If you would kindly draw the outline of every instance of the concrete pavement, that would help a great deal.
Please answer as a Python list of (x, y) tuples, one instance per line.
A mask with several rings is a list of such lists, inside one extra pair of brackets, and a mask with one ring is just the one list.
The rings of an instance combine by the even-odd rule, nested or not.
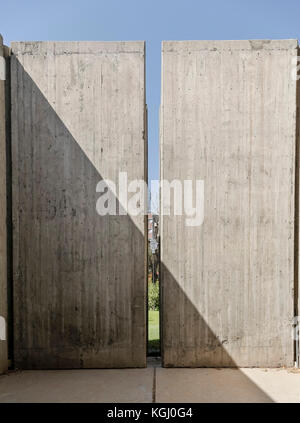
[(67, 370), (31, 371), (23, 371), (11, 372), (0, 377), (0, 403), (53, 402), (57, 403), (66, 402), (72, 403), (87, 402), (91, 403), (112, 402), (136, 403), (191, 402), (300, 402), (300, 371), (292, 369), (259, 369), (255, 368), (241, 369), (211, 369), (207, 368), (189, 369), (164, 369), (159, 366), (159, 362), (151, 360), (146, 369)]
[(157, 369), (156, 380), (156, 402), (178, 402), (215, 403), (242, 402), (252, 403), (291, 402), (300, 403), (300, 372), (296, 372), (291, 369), (260, 369), (256, 368), (238, 369), (226, 369), (199, 368), (195, 369)]
[(78, 403), (85, 402), (90, 403), (113, 402), (122, 402), (127, 403), (144, 402), (148, 403), (152, 401), (153, 369), (148, 368), (146, 369), (129, 369), (73, 370), (26, 371), (20, 371), (6, 375), (0, 377), (0, 403), (15, 402), (25, 403), (30, 402)]

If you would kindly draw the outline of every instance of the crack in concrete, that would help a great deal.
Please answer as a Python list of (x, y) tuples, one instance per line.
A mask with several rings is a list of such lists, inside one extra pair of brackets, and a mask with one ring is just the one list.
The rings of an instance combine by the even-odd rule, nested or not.
[(154, 366), (153, 371), (153, 379), (152, 396), (152, 403), (156, 403), (156, 369)]

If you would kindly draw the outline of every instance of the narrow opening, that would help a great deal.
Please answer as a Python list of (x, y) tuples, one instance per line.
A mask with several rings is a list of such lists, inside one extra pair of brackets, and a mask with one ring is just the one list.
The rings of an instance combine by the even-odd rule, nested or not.
[(160, 253), (161, 253), (160, 244), (160, 191), (159, 187), (160, 173), (160, 127), (159, 122), (161, 98), (161, 52), (160, 43), (157, 43), (157, 47), (151, 47), (147, 54), (145, 66), (147, 75), (146, 81), (147, 103), (147, 165), (148, 187), (148, 229), (147, 233), (148, 251), (147, 292), (147, 354), (149, 358), (148, 362), (157, 365), (161, 365), (160, 358), (163, 352), (162, 333), (162, 297), (161, 293), (162, 287)]
[(148, 337), (147, 352), (148, 356), (156, 357), (161, 355), (160, 338), (160, 264), (160, 255), (159, 224), (159, 215), (151, 212), (148, 215), (148, 278), (147, 282), (148, 294)]

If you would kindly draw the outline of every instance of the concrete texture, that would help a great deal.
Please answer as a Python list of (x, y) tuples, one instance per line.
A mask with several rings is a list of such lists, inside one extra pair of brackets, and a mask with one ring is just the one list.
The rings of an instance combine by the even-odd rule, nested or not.
[[(6, 105), (5, 84), (5, 80), (1, 79), (0, 82), (0, 320), (1, 318), (0, 325), (0, 373), (7, 371), (7, 291), (7, 238), (6, 217), (7, 213), (6, 206), (7, 208), (6, 195)], [(0, 34), (0, 59), (5, 57), (5, 49), (3, 45), (3, 40)], [(0, 65), (3, 68), (3, 60)]]
[(156, 402), (189, 402), (204, 403), (215, 402), (219, 403), (234, 402), (245, 402), (262, 403), (277, 402), (282, 403), (287, 402), (300, 403), (300, 371), (296, 372), (292, 370), (280, 369), (210, 369), (157, 369), (156, 374)]
[(151, 368), (143, 369), (78, 370), (40, 371), (24, 371), (12, 373), (0, 377), (0, 403), (17, 402), (122, 402), (130, 403), (144, 402), (148, 403), (153, 402), (244, 402), (300, 402), (300, 373), (289, 370), (277, 369), (169, 369), (157, 368), (156, 364), (151, 363)]
[(153, 369), (130, 369), (116, 370), (112, 369), (108, 370), (102, 370), (92, 370), (26, 371), (13, 373), (8, 376), (4, 376), (0, 377), (0, 403), (7, 402), (53, 402), (58, 403), (69, 402), (76, 403), (85, 402), (89, 403), (110, 402), (122, 402), (126, 403), (145, 402), (152, 402), (153, 374)]
[(32, 369), (142, 367), (146, 364), (146, 248), (144, 216), (100, 216), (96, 211), (96, 203), (101, 195), (95, 191), (99, 181), (109, 179), (118, 185), (119, 171), (127, 172), (128, 181), (147, 178), (146, 120), (144, 63), (145, 59), (144, 42), (12, 42), (11, 74), (12, 102), (13, 229), (15, 364), (17, 368)]
[[(163, 43), (162, 64), (161, 147), (161, 179), (204, 180), (204, 223), (197, 227), (188, 227), (185, 223), (186, 216), (174, 216), (172, 208), (170, 216), (161, 216), (162, 304), (162, 320), (163, 364), (167, 367), (276, 367), (293, 365), (292, 323), (294, 310), (294, 232), (296, 117), (296, 82), (292, 78), (292, 68), (298, 52), (296, 40), (256, 40), (252, 41), (172, 41)], [(165, 213), (165, 204), (162, 192), (161, 211)]]

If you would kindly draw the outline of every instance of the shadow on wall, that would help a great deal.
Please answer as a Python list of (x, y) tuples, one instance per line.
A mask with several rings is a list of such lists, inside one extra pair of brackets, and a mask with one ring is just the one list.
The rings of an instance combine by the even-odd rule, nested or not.
[[(96, 202), (99, 196), (96, 192), (96, 185), (102, 178), (101, 174), (66, 127), (37, 86), (20, 64), (15, 63), (15, 76), (19, 82), (15, 93), (14, 116), (18, 116), (17, 123), (13, 130), (13, 174), (14, 234), (14, 345), (15, 367), (22, 369), (102, 368), (146, 367), (146, 275), (144, 261), (139, 253), (145, 249), (144, 235), (129, 216), (99, 216), (96, 211)], [(237, 368), (235, 363), (169, 271), (162, 262), (162, 272), (176, 294), (184, 298), (186, 316), (193, 315), (193, 321), (205, 328), (214, 342), (206, 348), (212, 358), (215, 351), (221, 352), (229, 367)], [(244, 374), (237, 369), (244, 390), (252, 393), (253, 401), (272, 402), (270, 398)], [(176, 355), (193, 354), (193, 339), (190, 347), (187, 341), (188, 333), (187, 327), (185, 336), (170, 339), (169, 349), (176, 346)]]
[[(260, 388), (243, 373), (239, 368), (222, 343), (213, 331), (183, 290), (179, 283), (174, 277), (169, 269), (161, 262), (161, 278), (162, 290), (166, 281), (168, 285), (168, 291), (174, 292), (174, 297), (178, 299), (180, 304), (184, 304), (184, 314), (180, 317), (179, 311), (171, 313), (173, 317), (175, 316), (176, 321), (168, 322), (168, 315), (163, 315), (163, 310), (164, 304), (162, 304), (162, 337), (167, 336), (164, 333), (164, 327), (168, 327), (168, 338), (162, 342), (162, 352), (163, 366), (169, 368), (175, 367), (172, 363), (178, 363), (177, 367), (187, 368), (185, 363), (189, 362), (191, 367), (199, 367), (198, 363), (200, 359), (197, 355), (200, 344), (202, 351), (201, 361), (206, 364), (202, 366), (214, 368), (216, 362), (220, 362), (224, 363), (224, 367), (236, 369), (237, 373), (235, 376), (235, 386), (224, 386), (224, 389), (228, 390), (228, 401), (234, 401), (232, 394), (238, 388), (238, 397), (237, 401), (243, 401), (243, 398), (250, 402), (273, 402), (273, 400)], [(190, 333), (195, 333), (194, 330), (189, 332), (188, 323), (195, 325), (199, 328), (199, 331), (205, 335), (202, 339), (192, 339)], [(223, 380), (224, 374), (220, 375), (220, 383), (226, 382), (226, 376)], [(184, 322), (179, 320), (184, 318)], [(218, 402), (217, 397), (214, 401)]]
[[(13, 162), (14, 246), (14, 345), (15, 367), (26, 369), (146, 367), (146, 319), (144, 237), (128, 216), (99, 216), (96, 211), (96, 202), (100, 195), (95, 189), (102, 176), (94, 163), (88, 157), (61, 120), (37, 86), (16, 58), (12, 55), (13, 98), (13, 115), (16, 121), (12, 136)], [(110, 154), (104, 148), (103, 157)]]

